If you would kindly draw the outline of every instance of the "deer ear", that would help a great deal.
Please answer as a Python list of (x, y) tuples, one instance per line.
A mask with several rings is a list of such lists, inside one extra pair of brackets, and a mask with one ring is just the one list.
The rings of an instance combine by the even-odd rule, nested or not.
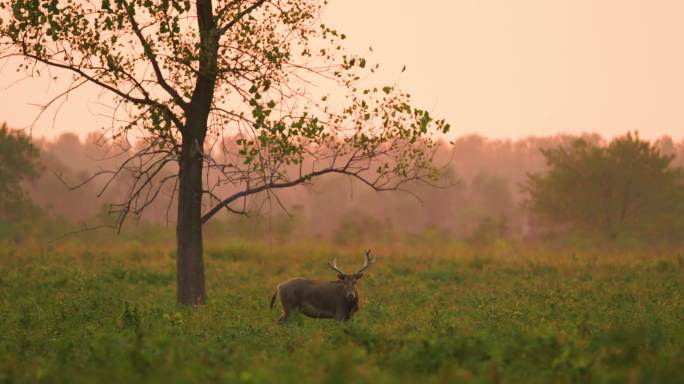
[(337, 275), (338, 279), (343, 280), (345, 279), (345, 275), (341, 274), (339, 274)]
[(363, 273), (357, 273), (355, 276), (355, 277), (357, 280), (362, 278), (363, 277)]

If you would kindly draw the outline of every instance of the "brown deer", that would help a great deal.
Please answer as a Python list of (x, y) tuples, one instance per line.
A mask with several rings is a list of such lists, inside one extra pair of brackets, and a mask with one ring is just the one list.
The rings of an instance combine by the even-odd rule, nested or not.
[(338, 280), (332, 281), (321, 281), (298, 278), (292, 279), (278, 285), (271, 299), (270, 308), (272, 308), (278, 294), (283, 308), (283, 313), (278, 322), (284, 322), (294, 311), (298, 310), (308, 317), (317, 318), (333, 318), (339, 321), (349, 320), (358, 310), (358, 293), (356, 285), (358, 280), (363, 276), (362, 272), (375, 262), (375, 257), (370, 255), (370, 250), (366, 250), (363, 266), (354, 274), (346, 274), (336, 266), (336, 258), (327, 264), (338, 273)]

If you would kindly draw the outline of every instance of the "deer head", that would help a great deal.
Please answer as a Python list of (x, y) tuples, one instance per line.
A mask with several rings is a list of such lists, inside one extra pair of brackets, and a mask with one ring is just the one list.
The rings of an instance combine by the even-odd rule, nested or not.
[(338, 278), (342, 281), (346, 298), (349, 302), (354, 300), (358, 297), (356, 286), (357, 281), (362, 278), (363, 274), (362, 272), (375, 263), (375, 256), (370, 255), (371, 251), (367, 250), (365, 253), (365, 258), (363, 266), (356, 272), (352, 274), (348, 274), (342, 271), (336, 264), (336, 258), (334, 258), (327, 264), (338, 273)]

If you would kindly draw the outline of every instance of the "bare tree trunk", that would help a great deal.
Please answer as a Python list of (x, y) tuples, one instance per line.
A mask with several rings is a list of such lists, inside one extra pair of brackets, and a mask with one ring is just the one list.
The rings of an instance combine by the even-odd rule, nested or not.
[(207, 127), (207, 123), (216, 82), (216, 75), (218, 44), (218, 35), (215, 30), (212, 0), (196, 0), (198, 26), (200, 31), (200, 48), (198, 77), (189, 106), (185, 109), (186, 119), (182, 135), (183, 139), (180, 162), (179, 177), (177, 236), (177, 303), (187, 305), (205, 304), (206, 299), (203, 257), (202, 216), (202, 203), (203, 187), (202, 183), (203, 161), (202, 153)]
[(184, 137), (183, 142), (180, 162), (179, 177), (177, 235), (177, 303), (185, 305), (191, 305), (204, 304), (206, 296), (205, 291), (205, 280), (203, 260), (203, 242), (201, 217), (202, 185), (202, 170), (203, 164), (200, 147), (200, 141)]

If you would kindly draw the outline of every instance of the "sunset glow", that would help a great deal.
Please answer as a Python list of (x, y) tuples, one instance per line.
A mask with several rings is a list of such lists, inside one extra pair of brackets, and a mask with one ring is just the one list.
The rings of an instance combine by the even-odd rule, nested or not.
[[(637, 130), (647, 139), (667, 135), (679, 140), (684, 137), (684, 67), (684, 2), (673, 0), (615, 0), (599, 1), (578, 0), (532, 1), (483, 0), (453, 1), (431, 0), (416, 2), (389, 0), (332, 0), (323, 17), (328, 24), (347, 34), (349, 49), (362, 53), (373, 47), (372, 60), (381, 64), (383, 81), (400, 85), (414, 96), (416, 103), (448, 119), (457, 135), (473, 133), (496, 138), (552, 135), (558, 133), (595, 132), (607, 137)], [(3, 119), (12, 127), (23, 128), (29, 127), (39, 111), (36, 105), (62, 89), (59, 84), (49, 84), (46, 78), (17, 81), (22, 75), (11, 65), (0, 68)], [(91, 88), (72, 94), (52, 124), (56, 105), (36, 123), (33, 134), (52, 137), (69, 130), (85, 134), (108, 122), (95, 116), (104, 109), (98, 102), (98, 91)], [(409, 69), (401, 73), (404, 64)]]

